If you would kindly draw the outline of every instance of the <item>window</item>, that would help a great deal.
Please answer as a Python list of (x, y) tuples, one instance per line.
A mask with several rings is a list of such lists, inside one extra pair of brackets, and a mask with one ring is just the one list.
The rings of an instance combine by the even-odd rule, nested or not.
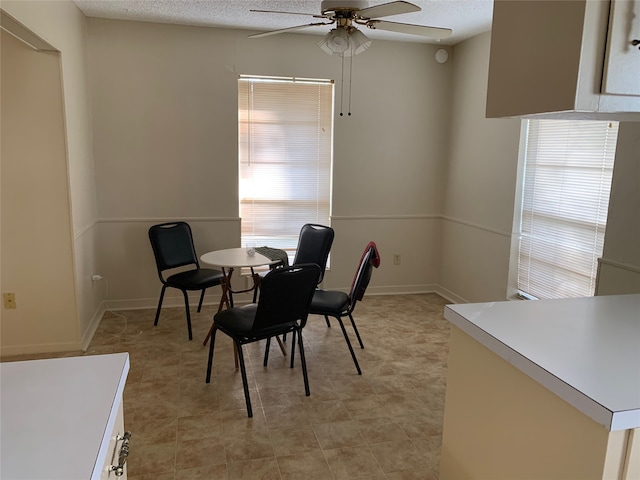
[(295, 254), (300, 228), (307, 223), (330, 225), (331, 201), (331, 178), (333, 143), (333, 85), (332, 81), (285, 78), (240, 76), (238, 83), (239, 141), (239, 190), (242, 245), (267, 246), (287, 250), (291, 258)]
[(602, 254), (618, 128), (618, 122), (550, 120), (529, 120), (526, 145), (518, 269), (518, 289), (525, 297), (544, 298), (557, 298), (590, 296), (594, 294), (598, 259)]

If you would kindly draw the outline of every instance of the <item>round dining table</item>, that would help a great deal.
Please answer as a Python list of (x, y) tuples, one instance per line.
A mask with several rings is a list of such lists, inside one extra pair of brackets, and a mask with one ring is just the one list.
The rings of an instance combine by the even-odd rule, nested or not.
[[(217, 267), (221, 269), (224, 277), (222, 284), (222, 293), (218, 309), (218, 312), (222, 310), (225, 304), (227, 308), (233, 308), (233, 294), (243, 293), (252, 291), (258, 288), (260, 280), (260, 276), (254, 272), (254, 268), (258, 267), (275, 265), (282, 261), (278, 259), (273, 260), (255, 251), (256, 249), (240, 247), (234, 248), (211, 251), (201, 255), (200, 259), (201, 263), (209, 267)], [(253, 282), (251, 288), (240, 290), (233, 290), (231, 281), (234, 270), (240, 268), (250, 268)], [(203, 343), (206, 345), (213, 331), (213, 324)]]

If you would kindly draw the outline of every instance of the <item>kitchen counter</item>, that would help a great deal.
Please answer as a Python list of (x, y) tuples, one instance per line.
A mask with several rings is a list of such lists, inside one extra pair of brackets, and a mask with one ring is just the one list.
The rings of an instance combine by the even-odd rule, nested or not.
[(122, 420), (122, 395), (129, 368), (129, 357), (127, 353), (1, 363), (0, 368), (0, 480), (80, 480), (105, 478), (104, 465), (112, 461), (115, 431)]
[(640, 294), (555, 300), (513, 301), (446, 306), (444, 315), (452, 324), (441, 467), (441, 479), (487, 478), (498, 479), (528, 478), (631, 479), (640, 478)]
[(609, 430), (619, 430), (640, 427), (640, 295), (622, 295), (543, 301), (516, 301), (446, 306), (445, 317), (453, 324), (489, 349)]

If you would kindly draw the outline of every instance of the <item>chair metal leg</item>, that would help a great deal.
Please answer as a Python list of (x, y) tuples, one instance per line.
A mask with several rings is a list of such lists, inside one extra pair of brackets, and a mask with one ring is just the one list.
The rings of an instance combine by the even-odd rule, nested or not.
[[(306, 362), (304, 351), (302, 335), (301, 330), (298, 334), (298, 339), (300, 355), (303, 373), (304, 384), (305, 388), (305, 395), (310, 397), (310, 392)], [(295, 336), (295, 330), (294, 333)]]
[(183, 295), (185, 300), (186, 318), (187, 318), (188, 334), (189, 340), (192, 340), (192, 330), (190, 314), (189, 302), (187, 292), (186, 290), (182, 290)]
[(293, 368), (294, 366), (295, 347), (296, 339), (296, 330), (293, 330), (292, 335), (291, 349), (290, 368)]
[(217, 329), (214, 324), (214, 326), (211, 331), (211, 335), (210, 340), (211, 342), (209, 348), (209, 353), (207, 370), (206, 379), (206, 383), (210, 383), (211, 374), (212, 370), (212, 364), (214, 352), (215, 338), (216, 333)]
[(336, 317), (339, 323), (350, 352), (358, 373), (360, 375), (362, 374), (361, 370), (350, 341), (342, 320), (338, 317)]
[(200, 313), (206, 289), (203, 289), (201, 293), (201, 295), (199, 301), (197, 312)]
[(154, 326), (157, 326), (158, 323), (161, 310), (162, 302), (163, 304), (163, 299), (167, 286), (163, 284), (163, 285), (160, 296), (158, 305), (154, 322)]
[(350, 312), (349, 316), (351, 323), (356, 335), (358, 340), (362, 350), (363, 348), (364, 350), (364, 346), (362, 341), (360, 335), (353, 318)]
[(243, 354), (242, 347), (239, 342), (235, 342), (237, 347), (238, 358), (239, 360), (242, 378), (248, 416), (250, 418), (253, 416), (251, 403), (249, 393), (248, 383), (246, 369)]
[(332, 328), (331, 327), (329, 319), (327, 315), (323, 316), (325, 317), (325, 320), (328, 328)]
[(268, 363), (269, 350), (270, 348), (271, 339), (270, 337), (266, 339), (266, 345), (263, 363), (263, 366), (266, 367)]

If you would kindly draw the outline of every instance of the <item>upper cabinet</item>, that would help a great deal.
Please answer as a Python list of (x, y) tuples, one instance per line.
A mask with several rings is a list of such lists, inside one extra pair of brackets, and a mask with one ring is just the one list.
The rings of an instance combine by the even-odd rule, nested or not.
[(549, 1), (527, 0), (494, 0), (486, 113), (487, 118), (507, 117), (600, 118), (634, 121), (640, 121), (640, 45), (634, 45), (634, 40), (640, 40), (640, 0), (563, 0)]

